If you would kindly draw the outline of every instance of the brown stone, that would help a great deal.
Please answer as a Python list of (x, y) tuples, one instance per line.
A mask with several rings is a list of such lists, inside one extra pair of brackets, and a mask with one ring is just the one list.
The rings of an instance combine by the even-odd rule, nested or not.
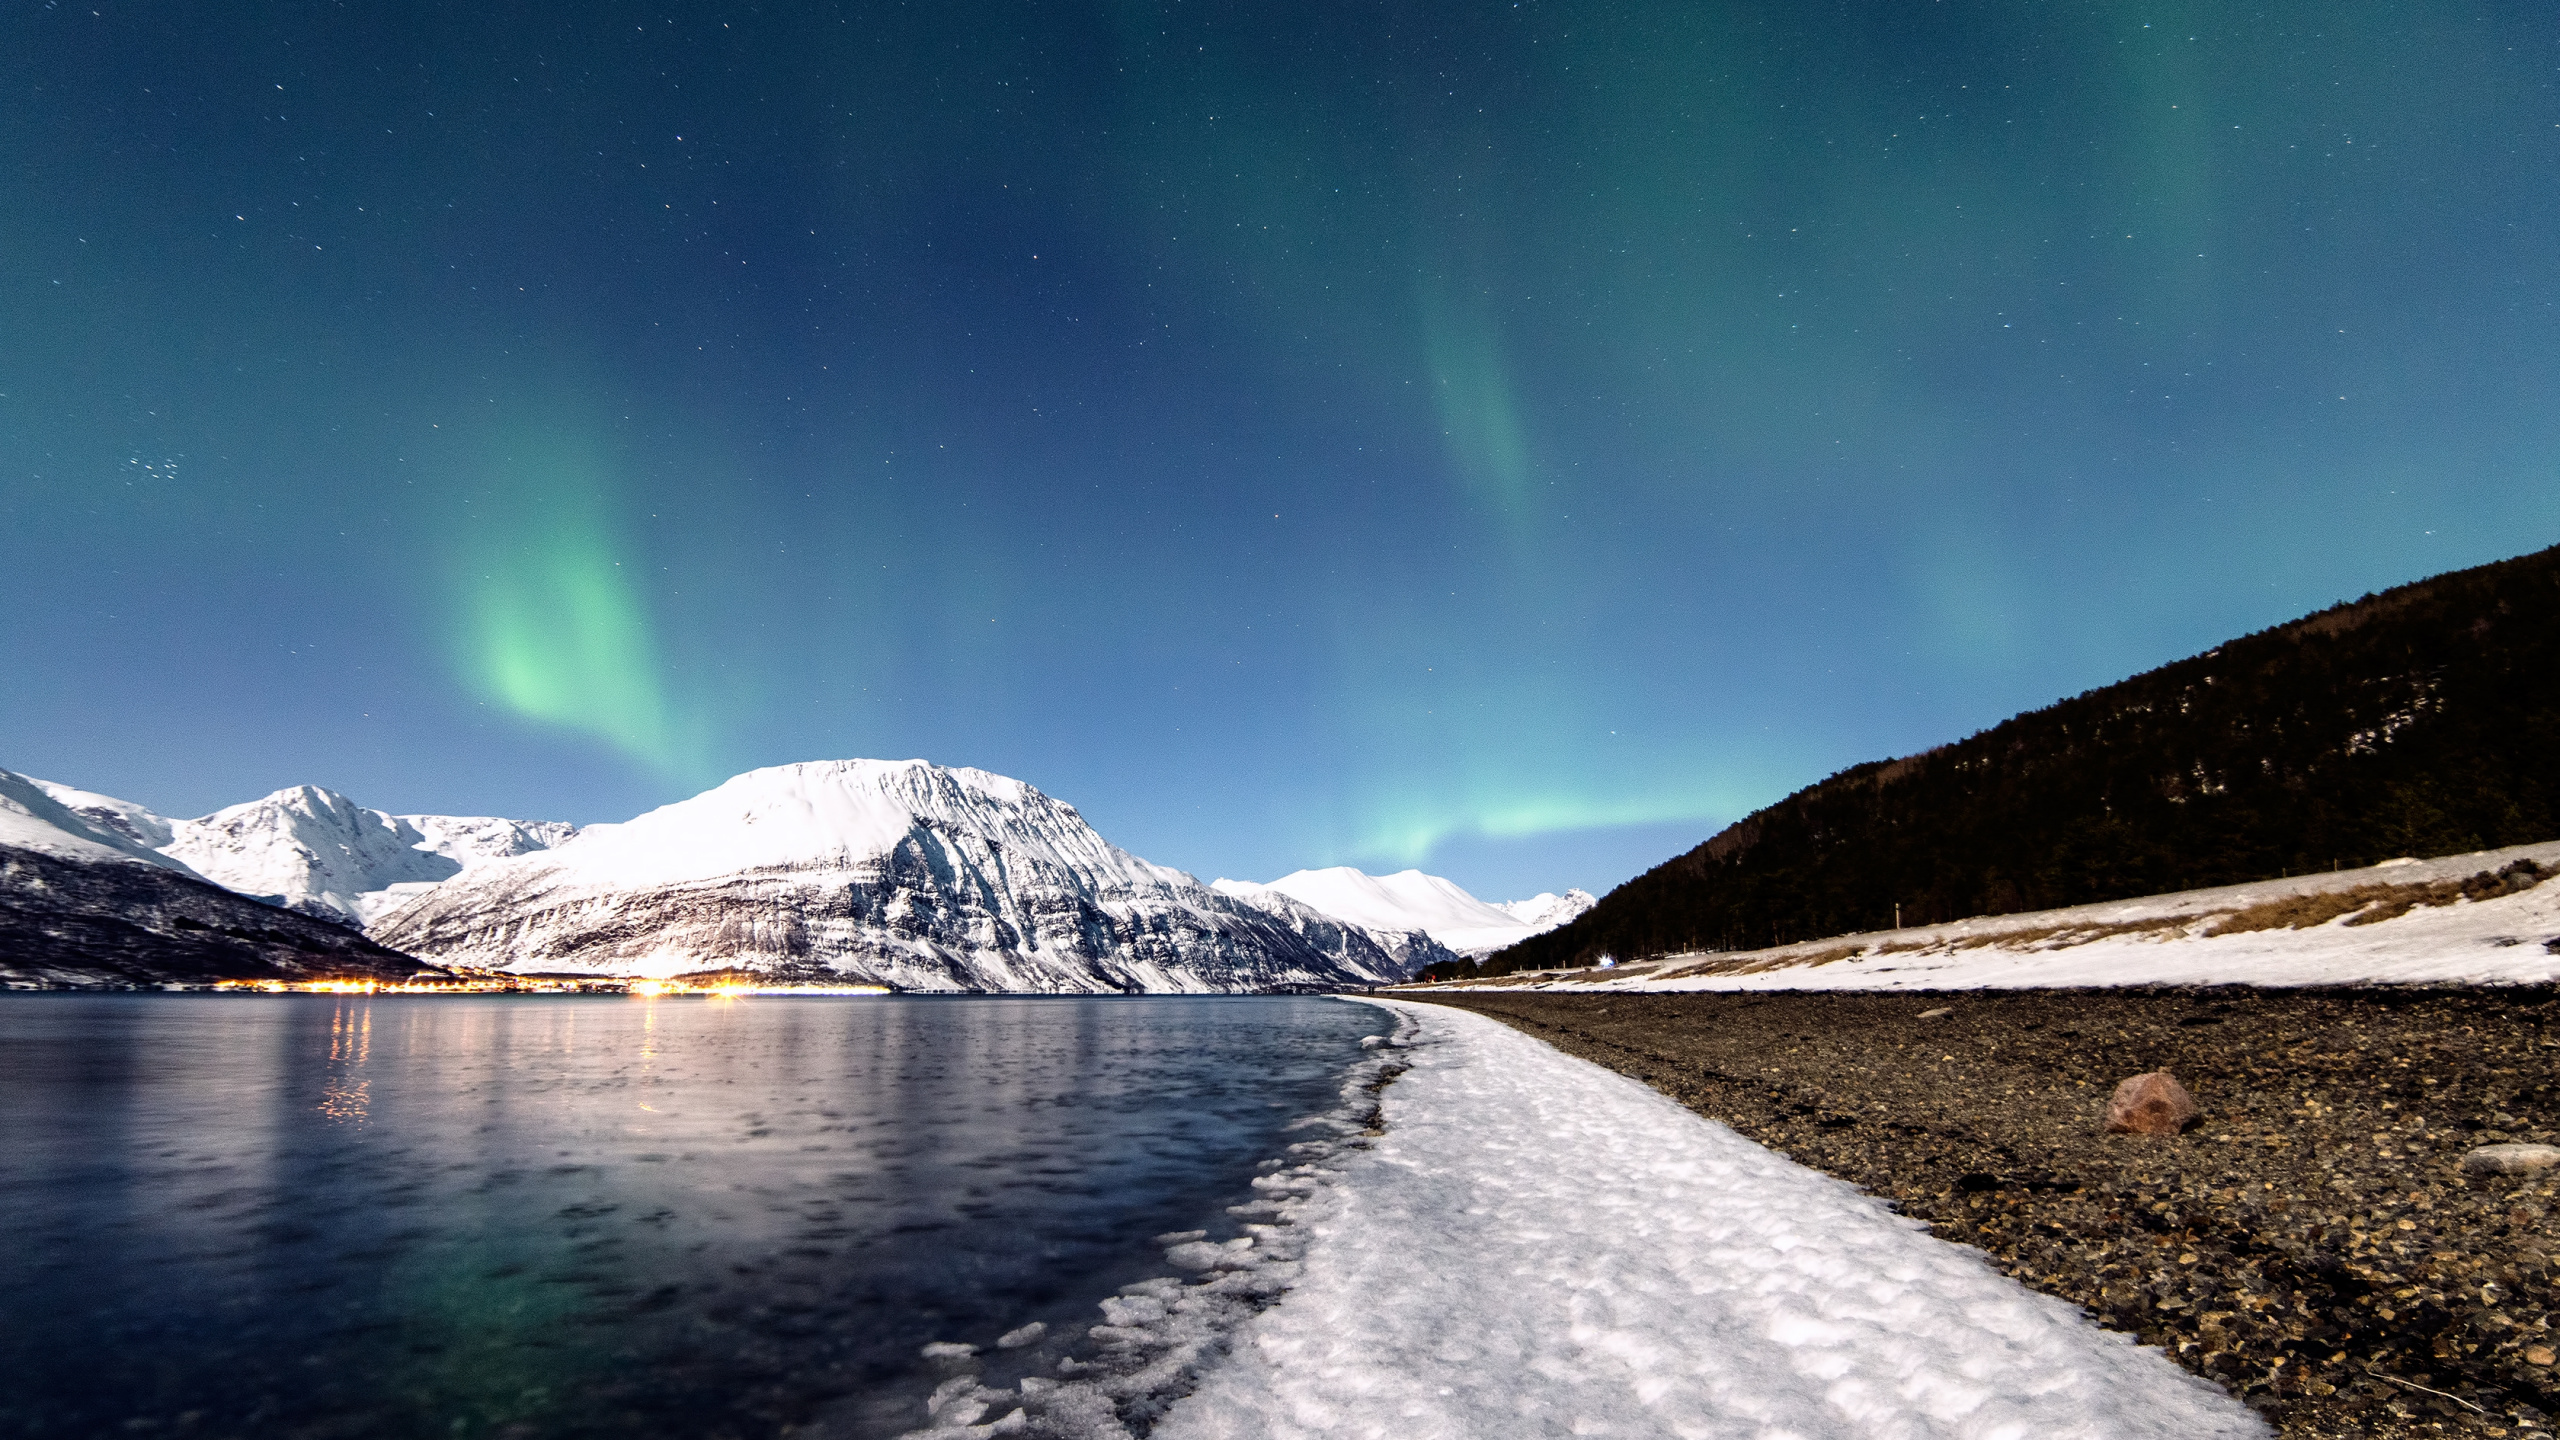
[(2121, 1081), (2114, 1091), (2106, 1111), (2105, 1128), (2108, 1133), (2174, 1136), (2197, 1124), (2202, 1117), (2198, 1106), (2172, 1073), (2164, 1070), (2134, 1076)]

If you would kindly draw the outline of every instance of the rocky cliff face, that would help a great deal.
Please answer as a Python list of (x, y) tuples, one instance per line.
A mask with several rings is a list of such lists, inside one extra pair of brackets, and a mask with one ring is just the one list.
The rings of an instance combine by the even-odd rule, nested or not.
[(527, 972), (670, 975), (736, 968), (781, 980), (876, 982), (923, 990), (1043, 992), (1243, 991), (1359, 985), (1401, 978), (1394, 960), (1365, 938), (1290, 922), (1111, 846), (1071, 807), (1008, 777), (924, 763), (853, 760), (762, 769), (622, 825), (592, 826), (561, 847), (472, 868), (416, 896), (372, 925), (374, 938), (443, 963)]

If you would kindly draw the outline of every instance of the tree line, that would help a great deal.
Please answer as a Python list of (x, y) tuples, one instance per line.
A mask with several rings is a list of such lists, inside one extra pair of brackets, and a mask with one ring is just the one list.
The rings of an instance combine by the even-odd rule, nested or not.
[(1618, 888), (1572, 925), (1521, 942), (1460, 973), (1497, 974), (1699, 950), (1735, 950), (1894, 926), (1954, 919), (2072, 905), (2560, 837), (2560, 547), (2367, 596), (2027, 714), (1921, 755), (1858, 765), (1793, 794)]

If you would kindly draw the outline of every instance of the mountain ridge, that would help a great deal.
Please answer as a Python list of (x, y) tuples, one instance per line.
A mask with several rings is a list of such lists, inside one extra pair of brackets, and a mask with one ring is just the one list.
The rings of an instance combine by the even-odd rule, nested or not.
[(1578, 921), (1488, 956), (1476, 973), (1559, 968), (1694, 950), (1735, 950), (1894, 925), (1924, 923), (2202, 888), (2405, 855), (2450, 854), (2539, 841), (2560, 833), (2560, 546), (2421, 580), (2268, 628), (1917, 754), (1856, 765), (1787, 796), (1614, 890)]
[(403, 980), (430, 968), (334, 923), (236, 894), (149, 848), (121, 826), (94, 824), (30, 778), (0, 770), (0, 988), (147, 988), (238, 980)]
[(249, 897), (359, 928), (424, 885), (437, 883), (475, 864), (562, 843), (580, 828), (566, 823), (448, 815), (396, 815), (359, 805), (342, 794), (319, 786), (297, 785), (190, 820), (161, 816), (133, 802), (32, 777), (21, 777), (84, 825), (84, 833), (112, 836), (183, 870)]
[(909, 989), (1019, 992), (1222, 991), (1363, 986), (1403, 979), (1405, 971), (1367, 937), (1276, 917), (1110, 844), (1071, 806), (1010, 777), (921, 761), (839, 760), (765, 768), (621, 824), (590, 826), (561, 846), (476, 867), (415, 896), (375, 922), (377, 938), (441, 962), (504, 970), (647, 975), (738, 968), (783, 981), (870, 981)]

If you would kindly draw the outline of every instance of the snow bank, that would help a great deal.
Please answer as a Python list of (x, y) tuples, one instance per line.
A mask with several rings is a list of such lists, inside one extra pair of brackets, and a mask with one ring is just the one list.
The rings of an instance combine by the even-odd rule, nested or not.
[(1346, 1436), (1465, 1440), (1564, 1435), (1739, 1437), (2170, 1437), (2262, 1436), (2266, 1427), (2215, 1387), (1994, 1272), (1976, 1253), (1937, 1240), (1848, 1185), (1795, 1165), (1645, 1087), (1466, 1012), (1391, 1005), (1420, 1028), (1409, 1071), (1384, 1093), (1385, 1135), (1348, 1158), (1299, 1224), (1313, 1235), (1287, 1297), (1245, 1324), (1232, 1354), (1155, 1428), (1157, 1440)]
[(1752, 952), (1677, 955), (1608, 969), (1526, 973), (1502, 982), (1469, 982), (1464, 988), (1554, 989), (1571, 991), (1916, 990), (2187, 984), (2303, 985), (2381, 983), (2521, 984), (2560, 981), (2560, 880), (2496, 898), (2420, 906), (2396, 917), (2355, 925), (2353, 912), (2307, 926), (2214, 933), (2251, 908), (2363, 887), (2429, 885), (2499, 870), (2522, 859), (2560, 870), (2560, 842), (2423, 860), (2398, 860), (2363, 869), (1813, 941)]

